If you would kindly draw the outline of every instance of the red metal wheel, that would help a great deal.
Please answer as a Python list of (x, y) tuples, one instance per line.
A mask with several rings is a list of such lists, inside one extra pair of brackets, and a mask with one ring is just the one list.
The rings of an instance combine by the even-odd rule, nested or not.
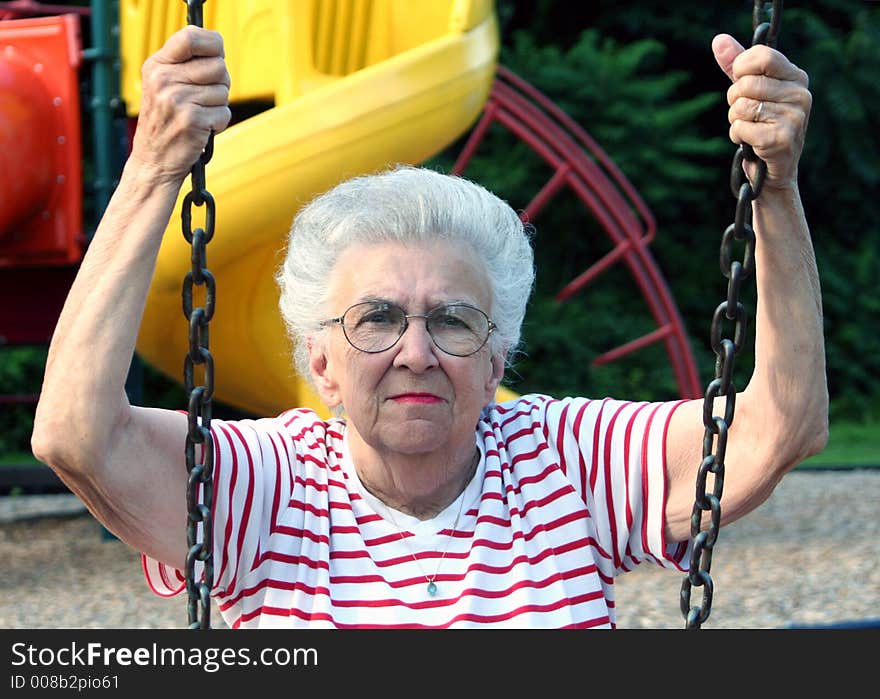
[(656, 323), (655, 329), (603, 353), (592, 361), (597, 366), (614, 362), (648, 345), (662, 342), (681, 398), (694, 398), (702, 395), (701, 384), (682, 319), (666, 281), (648, 247), (657, 232), (654, 216), (633, 186), (592, 137), (548, 98), (523, 79), (500, 65), (495, 83), (481, 118), (470, 133), (452, 169), (455, 174), (463, 174), (491, 125), (499, 124), (539, 155), (552, 171), (552, 175), (522, 210), (522, 219), (532, 222), (559, 192), (568, 187), (601, 226), (612, 246), (611, 250), (566, 284), (555, 296), (560, 302), (569, 300), (617, 263), (625, 265)]

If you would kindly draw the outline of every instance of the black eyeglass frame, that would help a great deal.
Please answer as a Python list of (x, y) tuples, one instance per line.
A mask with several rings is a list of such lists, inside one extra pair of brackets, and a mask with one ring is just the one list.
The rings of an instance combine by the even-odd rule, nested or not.
[[(410, 318), (421, 318), (425, 320), (426, 330), (431, 338), (432, 343), (441, 351), (451, 356), (462, 357), (467, 357), (477, 353), (486, 345), (493, 331), (497, 330), (497, 326), (482, 309), (476, 307), (466, 303), (452, 303), (439, 305), (431, 309), (425, 314), (407, 314), (403, 308), (396, 304), (384, 301), (362, 301), (349, 306), (340, 316), (322, 321), (318, 324), (322, 327), (326, 327), (331, 324), (340, 326), (346, 339), (351, 346), (357, 350), (369, 354), (377, 354), (387, 351), (395, 346), (403, 336), (408, 328)], [(379, 350), (365, 350), (355, 345), (349, 336), (344, 321), (346, 314), (355, 307), (371, 304), (376, 305), (384, 305), (390, 308), (395, 308), (402, 312), (404, 321), (397, 337), (389, 346)], [(486, 336), (478, 347), (472, 351), (465, 354), (458, 354), (447, 350), (438, 344), (431, 330), (429, 322), (429, 316), (440, 309), (462, 307), (478, 312), (487, 320), (487, 328)]]

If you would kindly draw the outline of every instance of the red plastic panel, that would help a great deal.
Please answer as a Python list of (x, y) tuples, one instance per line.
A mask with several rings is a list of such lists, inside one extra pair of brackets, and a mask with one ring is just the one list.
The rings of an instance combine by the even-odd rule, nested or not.
[(66, 265), (78, 262), (82, 254), (82, 192), (80, 106), (77, 72), (80, 62), (79, 19), (71, 14), (53, 17), (0, 21), (0, 267)]

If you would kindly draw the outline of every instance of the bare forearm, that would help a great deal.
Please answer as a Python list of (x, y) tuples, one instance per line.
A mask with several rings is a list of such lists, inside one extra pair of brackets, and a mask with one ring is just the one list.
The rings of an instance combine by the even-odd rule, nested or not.
[(827, 394), (821, 296), (818, 272), (810, 235), (796, 187), (766, 188), (756, 202), (754, 209), (754, 223), (756, 234), (756, 271), (758, 295), (755, 343), (755, 372), (743, 398), (762, 406), (765, 429), (776, 424), (785, 434), (778, 437), (781, 445), (792, 450), (785, 456), (791, 461), (800, 460), (823, 448), (826, 437), (828, 398)]
[(178, 185), (153, 179), (129, 160), (118, 186), (85, 256), (61, 313), (50, 345), (40, 402), (36, 415), (34, 442), (43, 448), (57, 449), (46, 445), (57, 435), (69, 435), (70, 426), (75, 425), (76, 442), (68, 447), (79, 450), (84, 460), (94, 459), (105, 446), (113, 428), (124, 418), (127, 405), (124, 389), (158, 249), (177, 195)]

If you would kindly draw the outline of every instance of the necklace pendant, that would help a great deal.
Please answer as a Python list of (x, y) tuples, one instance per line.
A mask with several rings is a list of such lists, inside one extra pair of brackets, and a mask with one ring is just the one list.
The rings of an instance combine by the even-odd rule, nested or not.
[(429, 595), (433, 597), (437, 594), (438, 589), (436, 585), (433, 581), (430, 581), (427, 586), (427, 591)]

